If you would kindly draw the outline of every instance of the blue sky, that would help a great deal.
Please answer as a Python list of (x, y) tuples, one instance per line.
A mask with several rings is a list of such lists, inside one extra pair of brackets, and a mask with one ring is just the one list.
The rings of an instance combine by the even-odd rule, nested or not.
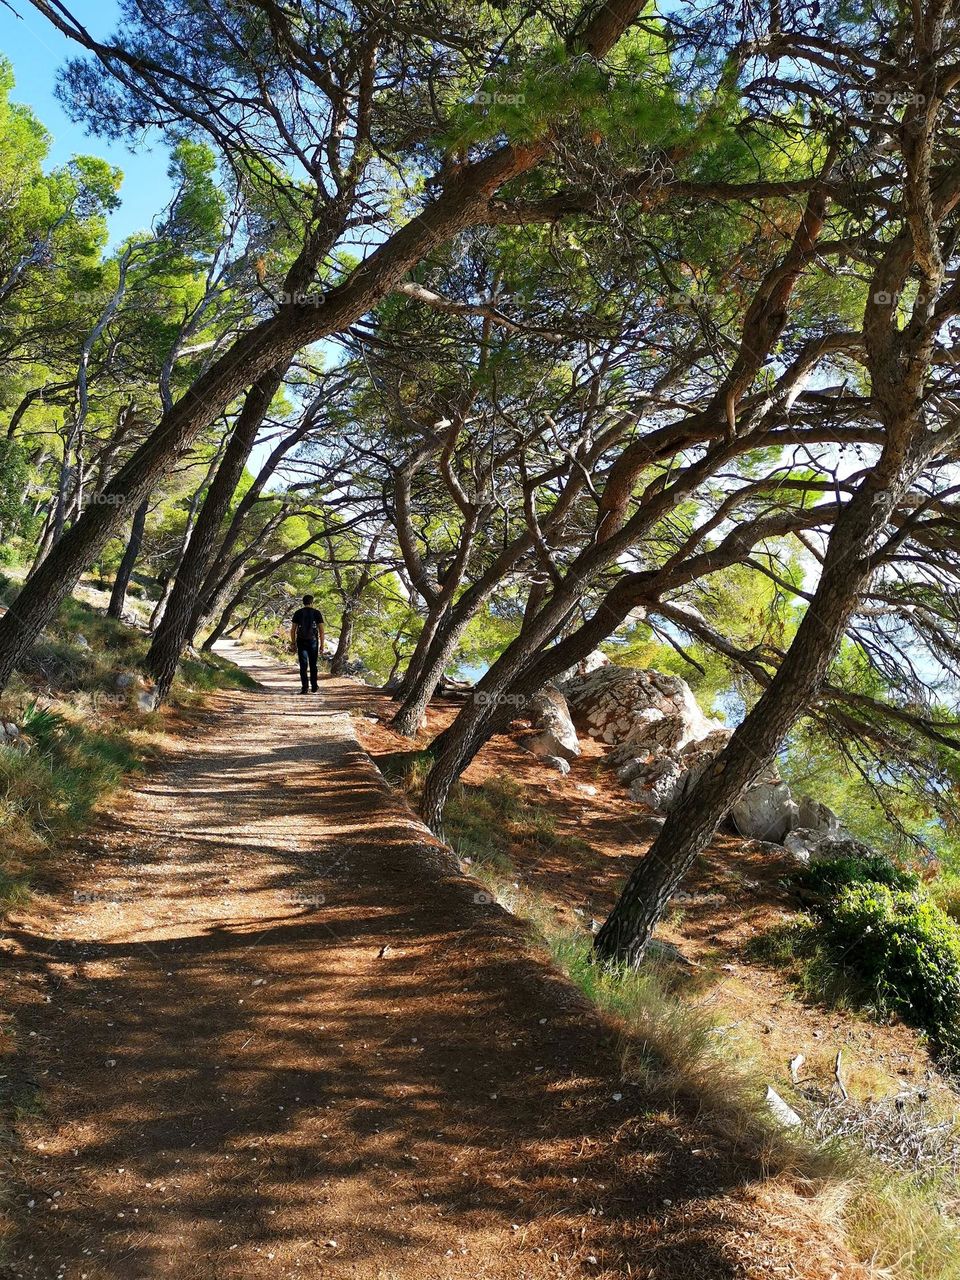
[[(170, 196), (166, 149), (155, 139), (145, 138), (134, 152), (125, 144), (91, 136), (83, 128), (72, 123), (54, 95), (59, 69), (68, 57), (79, 52), (79, 48), (62, 36), (25, 0), (11, 0), (21, 18), (0, 3), (0, 50), (13, 66), (16, 82), (12, 100), (28, 104), (51, 134), (53, 141), (48, 161), (51, 167), (64, 163), (77, 153), (101, 155), (125, 173), (121, 192), (122, 206), (110, 216), (111, 241), (115, 243), (134, 231), (146, 229)], [(114, 0), (77, 0), (69, 6), (76, 17), (96, 36), (107, 36), (114, 26), (117, 7)]]

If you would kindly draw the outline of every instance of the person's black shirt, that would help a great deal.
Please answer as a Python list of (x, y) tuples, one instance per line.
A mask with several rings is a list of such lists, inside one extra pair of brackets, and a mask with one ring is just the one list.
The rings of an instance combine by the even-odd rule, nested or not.
[(297, 630), (297, 641), (298, 647), (307, 647), (319, 643), (319, 629), (324, 626), (323, 616), (319, 610), (309, 606), (304, 606), (296, 611), (293, 616), (292, 621)]

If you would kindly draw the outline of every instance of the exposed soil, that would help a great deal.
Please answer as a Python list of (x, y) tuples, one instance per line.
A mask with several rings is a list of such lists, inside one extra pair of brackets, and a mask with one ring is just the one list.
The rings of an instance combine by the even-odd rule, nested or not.
[[(658, 1111), (622, 1073), (615, 1036), (545, 960), (518, 920), (474, 898), (479, 887), (416, 821), (358, 746), (346, 710), (374, 707), (376, 697), (352, 682), (326, 680), (317, 698), (297, 697), (291, 668), (249, 656), (243, 659), (264, 688), (218, 695), (158, 764), (105, 811), (87, 838), (65, 854), (62, 887), (13, 918), (4, 943), (5, 1089), (13, 1130), (6, 1152), (8, 1238), (3, 1276), (77, 1280), (350, 1276), (368, 1280), (576, 1277), (791, 1277), (795, 1280), (851, 1280), (862, 1275), (811, 1202), (752, 1167), (690, 1114)], [(592, 767), (589, 757), (553, 788), (562, 820), (581, 831), (608, 824), (594, 863), (529, 871), (558, 878), (567, 898), (599, 909), (619, 870), (611, 860), (637, 848), (625, 810), (597, 797), (569, 800)]]

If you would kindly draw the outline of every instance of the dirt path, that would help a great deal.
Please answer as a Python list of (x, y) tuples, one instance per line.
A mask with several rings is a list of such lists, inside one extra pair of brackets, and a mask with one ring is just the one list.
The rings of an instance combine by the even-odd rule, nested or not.
[(5, 992), (14, 992), (18, 1050), (5, 1091), (20, 1107), (7, 1207), (13, 1230), (3, 1276), (71, 1280), (137, 1280), (165, 1276), (236, 1280), (265, 1276), (421, 1280), (452, 1277), (848, 1277), (860, 1274), (795, 1194), (730, 1161), (728, 1146), (684, 1115), (657, 1113), (637, 1085), (621, 1080), (617, 1046), (576, 992), (543, 962), (516, 920), (474, 898), (475, 889), (386, 786), (351, 732), (351, 683), (326, 681), (318, 698), (293, 697), (290, 668), (246, 657), (263, 690), (224, 695), (161, 765), (123, 795), (73, 855), (74, 888), (16, 917), (5, 942)]

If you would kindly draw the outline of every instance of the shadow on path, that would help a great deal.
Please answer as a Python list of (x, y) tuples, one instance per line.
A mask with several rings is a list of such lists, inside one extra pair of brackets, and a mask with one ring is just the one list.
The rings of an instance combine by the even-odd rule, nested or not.
[(190, 740), (117, 801), (82, 846), (87, 870), (71, 900), (20, 914), (7, 937), (19, 990), (17, 1079), (37, 1085), (42, 1112), (21, 1117), (13, 1199), (17, 1227), (3, 1275), (51, 1280), (141, 1280), (162, 1276), (233, 1280), (270, 1276), (390, 1278), (628, 1276), (854, 1276), (823, 1247), (771, 1236), (769, 1210), (749, 1189), (758, 1172), (739, 1164), (691, 1118), (651, 1112), (639, 1087), (621, 1080), (617, 1045), (578, 992), (545, 963), (516, 919), (473, 898), (478, 888), (385, 785), (336, 707), (349, 704), (351, 683), (328, 680), (315, 700), (290, 695), (291, 673), (254, 655), (238, 655), (263, 690), (221, 695)]

